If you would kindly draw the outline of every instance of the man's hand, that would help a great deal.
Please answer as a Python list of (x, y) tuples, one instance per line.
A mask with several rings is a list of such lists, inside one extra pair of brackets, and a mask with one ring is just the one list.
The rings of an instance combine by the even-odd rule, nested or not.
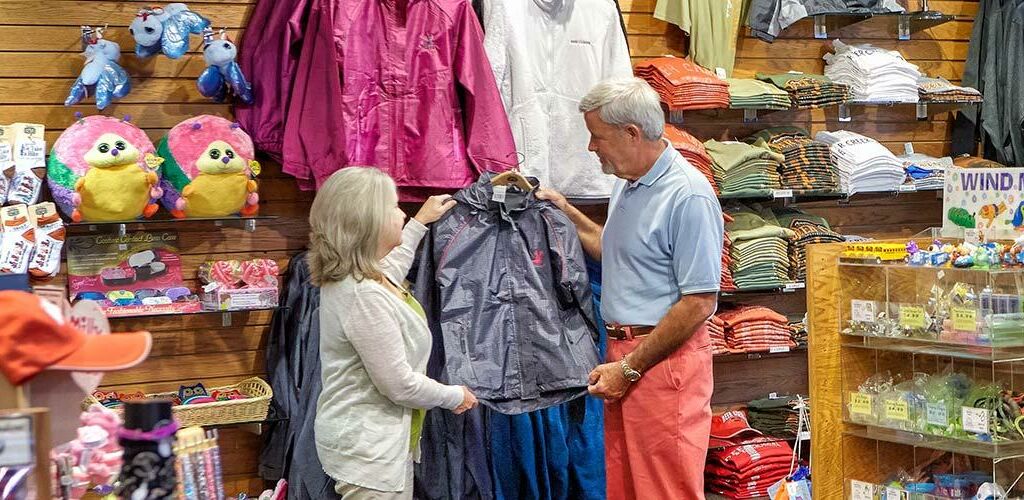
[(550, 201), (558, 208), (563, 211), (566, 211), (568, 204), (567, 200), (564, 195), (551, 189), (545, 188), (541, 188), (536, 191), (535, 195), (538, 199)]
[(599, 365), (590, 373), (588, 381), (588, 391), (593, 395), (611, 402), (621, 399), (627, 392), (631, 384), (625, 377), (620, 362), (612, 362)]

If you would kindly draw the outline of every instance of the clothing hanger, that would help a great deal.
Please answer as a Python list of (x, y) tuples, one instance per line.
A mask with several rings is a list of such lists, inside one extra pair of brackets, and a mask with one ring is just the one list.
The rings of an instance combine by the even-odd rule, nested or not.
[[(533, 191), (534, 187), (527, 178), (520, 173), (517, 167), (499, 174), (491, 179), (490, 183), (494, 186), (503, 186), (514, 185), (526, 192)], [(520, 152), (516, 152), (518, 161), (516, 165), (521, 165), (526, 158)]]

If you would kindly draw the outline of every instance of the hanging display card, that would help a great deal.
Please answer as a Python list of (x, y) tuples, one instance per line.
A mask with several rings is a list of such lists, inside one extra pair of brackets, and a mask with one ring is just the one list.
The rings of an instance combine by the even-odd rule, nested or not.
[(944, 194), (942, 236), (953, 238), (965, 238), (965, 230), (974, 229), (985, 239), (1015, 238), (1024, 233), (1024, 170), (1017, 168), (964, 168), (954, 167), (946, 169)]

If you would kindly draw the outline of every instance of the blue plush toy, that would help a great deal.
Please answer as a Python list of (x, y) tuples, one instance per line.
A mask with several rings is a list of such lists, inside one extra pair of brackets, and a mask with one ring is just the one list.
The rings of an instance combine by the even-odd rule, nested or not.
[(177, 59), (183, 56), (189, 49), (189, 34), (199, 34), (211, 24), (209, 20), (191, 10), (183, 3), (172, 3), (163, 8), (156, 7), (141, 9), (130, 25), (130, 31), (136, 42), (136, 54), (143, 59), (162, 52), (172, 59)]
[(82, 41), (86, 62), (79, 76), (73, 84), (65, 101), (67, 107), (78, 103), (92, 91), (95, 95), (97, 108), (102, 110), (108, 106), (112, 99), (119, 99), (128, 94), (131, 89), (131, 84), (128, 74), (118, 63), (120, 55), (120, 48), (117, 43), (102, 38), (102, 30), (83, 26), (82, 31)]
[(221, 39), (215, 39), (212, 30), (206, 29), (204, 33), (204, 58), (208, 66), (198, 78), (197, 85), (201, 94), (219, 103), (225, 100), (229, 91), (245, 104), (250, 104), (254, 101), (251, 88), (236, 60), (237, 48), (227, 37), (225, 32), (221, 31)]

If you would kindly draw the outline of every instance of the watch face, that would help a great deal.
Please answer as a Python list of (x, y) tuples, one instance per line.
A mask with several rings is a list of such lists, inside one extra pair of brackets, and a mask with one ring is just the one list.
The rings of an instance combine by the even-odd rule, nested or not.
[(626, 375), (627, 380), (631, 382), (635, 382), (639, 380), (641, 375), (637, 372), (633, 371), (632, 372), (628, 372)]

